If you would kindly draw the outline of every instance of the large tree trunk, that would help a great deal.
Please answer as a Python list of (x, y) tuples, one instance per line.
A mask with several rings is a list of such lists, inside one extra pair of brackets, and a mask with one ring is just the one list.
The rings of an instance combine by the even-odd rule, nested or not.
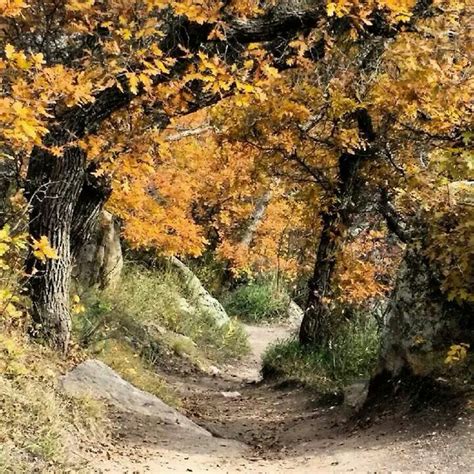
[[(322, 215), (322, 228), (313, 275), (309, 282), (309, 293), (304, 315), (299, 334), (299, 339), (302, 344), (309, 345), (323, 345), (327, 342), (330, 335), (330, 309), (327, 303), (331, 296), (331, 282), (335, 267), (337, 254), (344, 242), (346, 231), (350, 224), (352, 209), (359, 169), (363, 160), (376, 152), (369, 146), (366, 150), (360, 150), (355, 154), (342, 153), (339, 159), (338, 183), (335, 192), (334, 201), (327, 212)], [(359, 109), (351, 115), (357, 125), (360, 134), (369, 144), (373, 144), (376, 138), (371, 118), (366, 109)]]
[[(78, 138), (82, 138), (116, 110), (127, 105), (133, 96), (128, 90), (122, 92), (115, 86), (100, 92), (93, 103), (88, 107), (79, 106), (69, 109), (56, 119), (57, 124), (52, 126), (49, 133), (44, 140), (44, 146), (62, 146), (64, 150), (62, 156), (55, 156), (42, 148), (35, 147), (31, 155), (27, 173), (26, 194), (30, 202), (30, 235), (37, 240), (45, 235), (58, 254), (59, 259), (49, 259), (43, 262), (38, 261), (31, 255), (28, 259), (26, 266), (31, 275), (29, 286), (29, 291), (32, 303), (33, 334), (46, 341), (52, 346), (62, 352), (67, 352), (70, 338), (71, 320), (69, 309), (70, 286), (73, 256), (77, 249), (89, 236), (101, 207), (105, 201), (109, 191), (99, 189), (103, 183), (94, 179), (86, 165), (86, 153), (73, 144)], [(91, 184), (97, 183), (98, 192), (92, 191)]]
[(32, 275), (29, 286), (32, 303), (32, 315), (34, 326), (34, 334), (47, 340), (55, 348), (63, 352), (67, 352), (70, 336), (71, 321), (69, 310), (69, 297), (71, 264), (72, 260), (71, 243), (71, 231), (75, 208), (84, 183), (85, 169), (85, 153), (77, 148), (67, 148), (62, 156), (56, 157), (38, 148), (33, 151), (30, 161), (27, 178), (27, 193), (31, 201), (30, 230), (31, 236), (38, 240), (44, 235), (48, 238), (51, 246), (56, 248), (58, 259), (48, 259), (41, 263), (31, 255), (27, 263), (27, 269)]
[(322, 227), (313, 275), (309, 282), (309, 296), (299, 334), (301, 344), (310, 344), (321, 345), (325, 343), (329, 337), (330, 319), (330, 309), (328, 303), (331, 293), (331, 282), (336, 262), (336, 256), (344, 241), (346, 229), (350, 218), (350, 206), (352, 202), (355, 182), (362, 158), (358, 156), (345, 154), (340, 157), (339, 164), (339, 183), (336, 193), (336, 199), (328, 211), (322, 215)]

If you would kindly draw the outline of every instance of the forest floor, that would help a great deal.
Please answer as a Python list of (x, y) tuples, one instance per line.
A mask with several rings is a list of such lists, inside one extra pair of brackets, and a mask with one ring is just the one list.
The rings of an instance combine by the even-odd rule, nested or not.
[(183, 410), (188, 417), (212, 433), (214, 437), (204, 437), (193, 433), (157, 426), (156, 420), (115, 410), (112, 414), (114, 433), (109, 443), (99, 447), (91, 447), (83, 454), (96, 472), (125, 473), (160, 473), (164, 472), (185, 473), (281, 473), (413, 471), (472, 472), (474, 464), (473, 435), (474, 418), (472, 412), (460, 408), (456, 402), (414, 410), (402, 402), (386, 403), (355, 419), (341, 407), (321, 402), (320, 395), (311, 390), (297, 386), (258, 382), (261, 356), (267, 346), (290, 333), (290, 328), (278, 326), (247, 327), (252, 353), (236, 365), (223, 368), (215, 375), (164, 373), (170, 383), (176, 387), (184, 401)]

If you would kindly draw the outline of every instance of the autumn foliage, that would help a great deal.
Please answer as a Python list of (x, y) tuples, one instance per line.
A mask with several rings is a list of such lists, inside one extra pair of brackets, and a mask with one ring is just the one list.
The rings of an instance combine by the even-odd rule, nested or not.
[[(400, 254), (388, 237), (395, 225), (386, 224), (380, 202), (390, 206), (404, 226), (403, 246), (417, 240), (428, 258), (436, 262), (443, 277), (442, 287), (450, 299), (472, 302), (472, 198), (458, 198), (460, 192), (472, 196), (472, 126), (473, 79), (469, 32), (471, 18), (468, 1), (356, 0), (281, 2), (190, 0), (45, 0), (0, 0), (2, 27), (0, 69), (0, 139), (3, 161), (14, 164), (21, 188), (26, 181), (33, 219), (30, 226), (32, 251), (45, 275), (55, 267), (53, 260), (73, 261), (74, 241), (62, 248), (51, 223), (35, 224), (46, 216), (41, 196), (55, 183), (69, 183), (65, 199), (71, 199), (61, 232), (88, 235), (87, 225), (75, 227), (83, 198), (97, 197), (94, 212), (105, 204), (121, 220), (123, 236), (131, 247), (151, 249), (164, 256), (198, 257), (208, 250), (226, 263), (235, 275), (279, 270), (289, 278), (310, 273), (323, 235), (338, 244), (322, 259), (334, 261), (327, 276), (337, 275), (333, 290), (321, 296), (363, 304), (372, 298), (388, 295)], [(371, 229), (350, 234), (357, 225)], [(1, 245), (15, 245), (7, 235)], [(371, 215), (363, 223), (353, 217)], [(66, 274), (62, 292), (67, 292)]]

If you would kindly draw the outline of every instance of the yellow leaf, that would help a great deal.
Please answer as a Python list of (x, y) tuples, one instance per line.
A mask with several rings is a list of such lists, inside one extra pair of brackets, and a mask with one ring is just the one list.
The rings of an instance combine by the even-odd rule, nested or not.
[(33, 239), (33, 243), (32, 245), (33, 249), (33, 253), (36, 258), (42, 261), (49, 259), (59, 259), (57, 252), (52, 246), (51, 248), (48, 238), (45, 236), (41, 236), (40, 240)]
[(133, 73), (128, 73), (127, 76), (129, 82), (129, 86), (131, 91), (134, 95), (138, 95), (138, 91), (139, 79), (137, 75)]
[(14, 46), (10, 44), (8, 44), (5, 46), (5, 50), (6, 58), (8, 59), (12, 59), (14, 56), (16, 51), (15, 50)]

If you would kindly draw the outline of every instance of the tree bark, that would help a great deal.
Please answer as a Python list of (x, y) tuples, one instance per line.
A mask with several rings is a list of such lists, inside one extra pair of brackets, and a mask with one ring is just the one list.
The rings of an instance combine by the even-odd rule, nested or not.
[(352, 201), (354, 186), (362, 158), (360, 156), (344, 154), (339, 159), (339, 173), (340, 181), (336, 193), (335, 203), (322, 216), (322, 229), (319, 242), (313, 275), (309, 283), (309, 293), (305, 311), (299, 334), (299, 339), (302, 344), (308, 344), (321, 345), (325, 343), (330, 335), (330, 311), (327, 300), (331, 295), (331, 282), (336, 262), (336, 256), (344, 241), (344, 236), (350, 215), (349, 207)]
[(271, 200), (272, 196), (272, 190), (268, 189), (264, 194), (257, 199), (255, 206), (247, 226), (244, 231), (239, 243), (242, 247), (248, 248), (252, 242), (254, 235), (263, 219), (266, 211)]
[(27, 270), (32, 276), (29, 283), (29, 289), (32, 301), (33, 334), (48, 341), (54, 348), (64, 353), (67, 351), (70, 338), (71, 320), (69, 310), (69, 294), (72, 257), (71, 246), (71, 232), (75, 208), (85, 180), (85, 153), (78, 148), (67, 148), (62, 156), (56, 157), (38, 148), (34, 149), (30, 161), (27, 177), (27, 192), (31, 205), (30, 223), (29, 228), (31, 236), (38, 240), (43, 236), (47, 237), (51, 246), (57, 251), (58, 259), (46, 259), (43, 263), (31, 255), (27, 260)]

